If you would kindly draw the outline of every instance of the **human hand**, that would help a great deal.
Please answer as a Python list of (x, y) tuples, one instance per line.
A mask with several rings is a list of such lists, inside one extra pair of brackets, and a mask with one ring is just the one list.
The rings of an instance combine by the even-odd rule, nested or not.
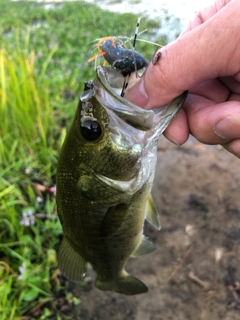
[(220, 144), (230, 152), (240, 158), (240, 31), (240, 0), (218, 0), (210, 6), (200, 11), (195, 18), (177, 40), (160, 49), (161, 56), (154, 66), (151, 62), (144, 76), (132, 87), (127, 90), (125, 97), (132, 102), (147, 109), (151, 109), (168, 103), (174, 98), (185, 90), (189, 90), (189, 94), (182, 108), (163, 134), (174, 143), (180, 145), (187, 141), (189, 133), (201, 142), (207, 144)]

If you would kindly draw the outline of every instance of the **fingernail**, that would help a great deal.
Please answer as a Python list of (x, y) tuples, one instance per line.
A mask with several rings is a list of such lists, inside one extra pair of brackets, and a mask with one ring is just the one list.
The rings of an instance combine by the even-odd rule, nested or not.
[(181, 144), (167, 132), (164, 132), (164, 136), (171, 142), (178, 146), (181, 146)]
[(143, 107), (147, 105), (148, 101), (149, 100), (145, 90), (144, 83), (144, 79), (142, 78), (133, 86), (127, 90), (125, 97), (126, 99), (135, 104), (141, 107)]
[(214, 132), (220, 137), (226, 139), (233, 139), (240, 138), (240, 118), (235, 116), (229, 116), (222, 120), (221, 120), (217, 123), (216, 124), (214, 128)]

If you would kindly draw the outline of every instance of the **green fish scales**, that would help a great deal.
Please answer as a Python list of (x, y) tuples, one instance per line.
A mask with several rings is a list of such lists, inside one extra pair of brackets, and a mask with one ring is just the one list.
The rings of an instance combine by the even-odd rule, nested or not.
[(125, 271), (126, 262), (130, 256), (135, 257), (149, 253), (155, 250), (155, 246), (143, 235), (143, 224), (146, 219), (159, 230), (160, 226), (158, 214), (151, 197), (151, 191), (157, 158), (157, 140), (181, 106), (187, 95), (186, 91), (168, 105), (152, 111), (142, 109), (120, 96), (124, 78), (120, 72), (112, 68), (97, 66), (95, 79), (86, 83), (85, 88), (80, 98), (76, 113), (61, 150), (58, 164), (57, 177), (57, 203), (58, 213), (63, 229), (64, 237), (58, 253), (59, 268), (68, 279), (78, 282), (82, 280), (86, 272), (87, 261), (91, 264), (97, 275), (95, 285), (102, 290), (109, 290), (124, 294), (131, 295), (147, 292), (147, 286), (142, 282)]

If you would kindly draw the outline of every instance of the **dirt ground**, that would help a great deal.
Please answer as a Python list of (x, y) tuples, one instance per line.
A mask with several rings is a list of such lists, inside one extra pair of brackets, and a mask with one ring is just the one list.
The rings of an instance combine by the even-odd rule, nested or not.
[(160, 214), (162, 227), (160, 231), (155, 230), (151, 225), (146, 224), (145, 233), (158, 247), (157, 251), (149, 255), (129, 260), (127, 266), (127, 271), (142, 280), (149, 288), (149, 293), (135, 296), (126, 296), (110, 292), (102, 292), (94, 287), (95, 273), (89, 270), (87, 277), (88, 285), (81, 289), (75, 286), (74, 290), (79, 295), (81, 302), (78, 311), (75, 307), (75, 317), (70, 319), (93, 320), (194, 320), (234, 320), (240, 319), (240, 171), (240, 160), (236, 158), (220, 147), (203, 145), (192, 139), (181, 147), (176, 147), (162, 137), (159, 142), (158, 162), (154, 186), (152, 194)]

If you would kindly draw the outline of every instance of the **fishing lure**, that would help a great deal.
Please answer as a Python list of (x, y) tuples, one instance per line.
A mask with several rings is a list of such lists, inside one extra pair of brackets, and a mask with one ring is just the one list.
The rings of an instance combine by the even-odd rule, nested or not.
[(99, 53), (93, 57), (88, 60), (88, 62), (95, 60), (95, 69), (96, 67), (96, 62), (98, 57), (103, 56), (105, 60), (104, 65), (108, 62), (114, 69), (120, 70), (124, 78), (124, 82), (121, 94), (122, 98), (128, 85), (129, 78), (132, 72), (136, 71), (136, 77), (138, 77), (138, 70), (142, 69), (148, 66), (148, 62), (139, 52), (135, 51), (135, 47), (138, 34), (138, 31), (140, 23), (140, 18), (138, 18), (132, 48), (132, 50), (122, 46), (125, 44), (122, 41), (118, 42), (115, 40), (120, 40), (116, 37), (105, 37), (101, 39), (98, 43), (98, 49)]

